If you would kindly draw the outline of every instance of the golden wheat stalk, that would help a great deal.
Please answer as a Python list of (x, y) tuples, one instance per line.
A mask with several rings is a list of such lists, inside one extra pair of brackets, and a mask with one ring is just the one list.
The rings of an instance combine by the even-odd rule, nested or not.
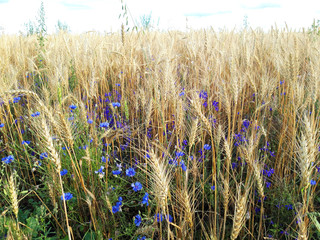
[(237, 193), (237, 199), (235, 205), (235, 209), (233, 221), (233, 225), (231, 233), (231, 240), (235, 240), (238, 236), (245, 223), (246, 218), (245, 217), (247, 209), (247, 203), (249, 190), (247, 189), (245, 193), (241, 194), (241, 191), (239, 186)]

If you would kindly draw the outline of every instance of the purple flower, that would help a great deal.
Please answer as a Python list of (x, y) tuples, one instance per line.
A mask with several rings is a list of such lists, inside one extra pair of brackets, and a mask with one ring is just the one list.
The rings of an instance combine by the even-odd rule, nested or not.
[(146, 192), (144, 196), (143, 195), (142, 204), (146, 204), (146, 206), (149, 206), (149, 202), (148, 204), (149, 198), (149, 194)]
[(40, 112), (36, 111), (38, 112), (36, 112), (32, 114), (31, 113), (31, 117), (36, 117), (40, 115)]
[(99, 170), (98, 168), (97, 172), (96, 170), (95, 173), (98, 174), (104, 175), (106, 173), (103, 172), (104, 166), (101, 166)]
[(120, 107), (122, 105), (118, 102), (113, 102), (112, 105), (114, 107)]
[(9, 164), (14, 160), (14, 156), (12, 155), (8, 155), (10, 156), (4, 157), (3, 156), (2, 160), (5, 164)]
[(176, 152), (176, 157), (181, 157), (185, 155), (183, 152)]
[(169, 214), (165, 216), (166, 220), (169, 220), (167, 221), (171, 222), (173, 221), (173, 217)]
[(24, 145), (29, 145), (30, 143), (30, 141), (22, 141), (21, 144)]
[(87, 121), (90, 125), (91, 123), (92, 125), (93, 121), (92, 119), (88, 119)]
[(266, 187), (269, 188), (270, 188), (271, 184), (271, 182), (266, 182)]
[(134, 222), (137, 227), (139, 227), (141, 223), (142, 220), (140, 215), (139, 214), (134, 217)]
[(74, 110), (78, 107), (75, 105), (71, 104), (69, 107), (70, 109)]
[(316, 181), (312, 179), (310, 182), (311, 185), (316, 185)]
[(1, 123), (0, 126), (0, 128), (3, 128), (4, 127), (4, 123)]
[(158, 223), (159, 222), (161, 221), (162, 222), (163, 221), (163, 217), (161, 213), (158, 213), (154, 215), (154, 217)]
[(48, 157), (48, 153), (46, 152), (40, 154), (40, 159), (43, 160), (43, 159)]
[(113, 173), (111, 174), (116, 175), (120, 175), (122, 171), (120, 170), (115, 170), (111, 172)]
[(142, 188), (142, 184), (139, 182), (134, 182), (136, 183), (132, 183), (131, 185), (134, 191), (136, 192), (141, 190)]
[(199, 95), (200, 98), (207, 99), (208, 97), (208, 95), (206, 91), (202, 90), (201, 91)]
[(63, 196), (66, 201), (67, 201), (73, 198), (73, 195), (69, 192), (65, 193), (63, 193), (65, 194), (61, 196), (61, 200), (63, 200)]
[(114, 213), (118, 212), (120, 208), (118, 207), (120, 206), (112, 206), (112, 213)]
[(212, 147), (208, 144), (205, 144), (203, 148), (205, 149), (203, 150), (210, 150), (211, 148)]
[(137, 240), (146, 240), (146, 236), (141, 236), (143, 237), (138, 236)]
[(244, 120), (243, 122), (243, 126), (246, 128), (248, 128), (250, 124), (250, 121), (248, 120)]
[(211, 190), (214, 191), (215, 190), (215, 186), (213, 186), (215, 185), (211, 186)]
[(107, 122), (103, 122), (102, 124), (101, 122), (99, 126), (103, 128), (108, 128), (109, 127), (109, 123)]
[(64, 170), (60, 171), (60, 175), (63, 176), (67, 174), (68, 173), (67, 169), (62, 169)]
[(130, 168), (126, 170), (126, 175), (130, 177), (133, 177), (135, 174), (135, 170), (132, 168)]

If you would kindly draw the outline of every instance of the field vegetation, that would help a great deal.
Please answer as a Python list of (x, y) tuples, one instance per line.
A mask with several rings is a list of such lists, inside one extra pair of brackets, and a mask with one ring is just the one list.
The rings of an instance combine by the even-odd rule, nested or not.
[(28, 36), (0, 35), (0, 189), (0, 238), (13, 239), (320, 239), (319, 208), (320, 144), (319, 140), (320, 74), (320, 39), (316, 33), (273, 29), (268, 32), (258, 30), (228, 31), (199, 30), (186, 32), (170, 31), (164, 32), (147, 30), (123, 32), (105, 35), (92, 32), (78, 35), (61, 31), (52, 35), (33, 34)]

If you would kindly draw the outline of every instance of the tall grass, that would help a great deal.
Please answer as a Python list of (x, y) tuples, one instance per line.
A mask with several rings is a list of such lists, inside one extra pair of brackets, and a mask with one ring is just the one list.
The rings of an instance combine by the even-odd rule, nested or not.
[(308, 33), (272, 30), (267, 33), (256, 30), (217, 32), (211, 30), (183, 32), (138, 32), (103, 35), (92, 33), (78, 35), (65, 33), (49, 35), (41, 53), (42, 61), (38, 62), (37, 36), (28, 37), (4, 35), (0, 36), (0, 146), (1, 168), (0, 235), (10, 239), (50, 238), (57, 239), (180, 239), (319, 239), (320, 235), (317, 231), (320, 202), (318, 196), (320, 138), (319, 133), (320, 67), (319, 56), (320, 39)]

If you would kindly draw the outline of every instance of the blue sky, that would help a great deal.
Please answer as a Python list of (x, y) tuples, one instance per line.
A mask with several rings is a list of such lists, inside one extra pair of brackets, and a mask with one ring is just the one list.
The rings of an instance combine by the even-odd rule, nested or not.
[[(314, 0), (214, 0), (133, 0), (124, 0), (127, 4), (129, 12), (129, 24), (132, 25), (134, 21), (139, 22), (141, 16), (151, 14), (154, 20), (153, 25), (160, 29), (176, 29), (185, 30), (187, 26), (194, 29), (212, 27), (216, 29), (226, 28), (230, 29), (242, 27), (245, 15), (250, 26), (254, 28), (260, 27), (266, 30), (275, 25), (280, 28), (285, 27), (285, 23), (292, 29), (306, 28), (310, 27), (314, 19), (320, 19), (320, 1)], [(72, 32), (78, 33), (95, 30), (95, 31), (108, 32), (119, 30), (122, 21), (117, 18), (121, 12), (121, 0), (44, 0), (48, 32), (51, 33), (55, 31), (58, 20), (67, 23)], [(39, 9), (41, 0), (0, 0), (0, 26), (6, 33), (17, 33), (24, 30), (24, 24), (30, 20), (36, 22), (36, 16)]]

